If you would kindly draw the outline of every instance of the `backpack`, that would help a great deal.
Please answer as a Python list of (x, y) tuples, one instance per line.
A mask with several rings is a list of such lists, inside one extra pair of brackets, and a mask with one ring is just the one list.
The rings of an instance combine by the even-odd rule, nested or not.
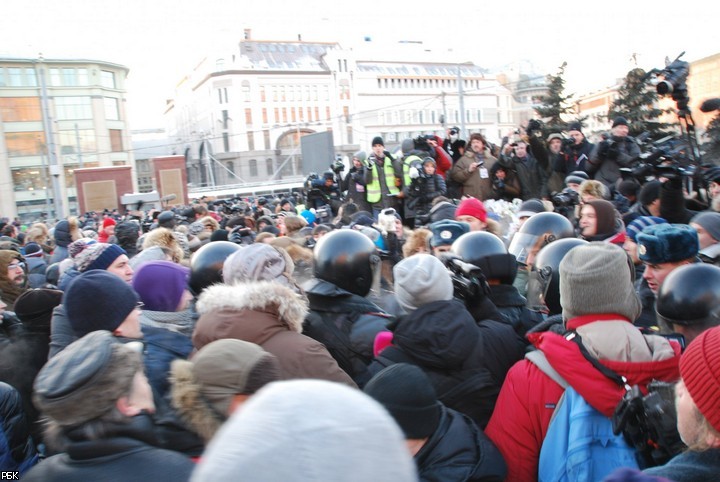
[(614, 434), (612, 420), (605, 416), (590, 405), (552, 368), (542, 352), (536, 351), (528, 354), (527, 358), (551, 378), (566, 388), (554, 411), (539, 455), (538, 478), (539, 482), (572, 481), (600, 481), (616, 469), (622, 467), (639, 468), (637, 453), (634, 447), (629, 445), (622, 433)]

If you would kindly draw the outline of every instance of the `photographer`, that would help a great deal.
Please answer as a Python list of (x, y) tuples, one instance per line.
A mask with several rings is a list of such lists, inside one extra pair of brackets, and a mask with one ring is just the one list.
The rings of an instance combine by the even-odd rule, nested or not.
[(633, 137), (628, 136), (629, 132), (628, 120), (623, 117), (617, 117), (613, 122), (610, 138), (602, 141), (594, 148), (591, 154), (588, 167), (588, 173), (612, 190), (616, 187), (616, 183), (621, 179), (620, 167), (630, 167), (640, 154), (640, 149)]
[(560, 156), (556, 157), (553, 167), (554, 171), (560, 173), (564, 177), (574, 171), (580, 171), (587, 172), (589, 168), (587, 164), (595, 146), (587, 140), (582, 132), (582, 125), (578, 122), (573, 122), (568, 127), (568, 132), (569, 138), (561, 140), (561, 147)]
[(358, 208), (358, 210), (371, 212), (371, 207), (366, 198), (366, 188), (365, 175), (367, 155), (365, 151), (358, 151), (352, 156), (351, 165), (349, 171), (341, 183), (341, 190), (346, 194), (346, 198), (352, 201)]
[(306, 203), (308, 209), (312, 208), (317, 209), (326, 205), (330, 206), (335, 215), (341, 203), (341, 195), (339, 186), (335, 181), (335, 174), (332, 170), (324, 171), (322, 178), (317, 177), (317, 175), (310, 175), (306, 181), (306, 195), (307, 199)]
[(453, 180), (462, 184), (462, 194), (483, 201), (494, 197), (494, 192), (490, 175), (490, 170), (498, 160), (491, 155), (484, 137), (479, 133), (473, 133), (470, 137), (470, 148), (466, 150), (464, 154), (455, 164), (452, 168), (449, 173)]
[(411, 180), (410, 185), (403, 189), (406, 199), (404, 212), (406, 221), (413, 218), (415, 226), (419, 226), (427, 224), (432, 202), (435, 198), (446, 194), (446, 185), (444, 180), (441, 175), (436, 174), (436, 163), (430, 156), (422, 160), (422, 164), (416, 163), (410, 166), (408, 175)]

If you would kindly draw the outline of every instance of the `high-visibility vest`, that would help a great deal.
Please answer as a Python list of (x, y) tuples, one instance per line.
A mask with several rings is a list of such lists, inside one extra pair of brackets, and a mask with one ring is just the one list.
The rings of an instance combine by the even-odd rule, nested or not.
[[(382, 195), (377, 166), (378, 165), (373, 163), (372, 169), (373, 179), (371, 183), (366, 186), (366, 198), (369, 203), (373, 204), (379, 202), (381, 199)], [(393, 167), (391, 162), (387, 157), (386, 159), (384, 169), (386, 183), (388, 190), (391, 194), (395, 194), (399, 193), (399, 189), (395, 185), (395, 177)]]
[(411, 184), (412, 180), (409, 175), (409, 169), (413, 163), (417, 163), (422, 165), (423, 161), (419, 156), (413, 154), (406, 157), (403, 161), (403, 186), (408, 186)]

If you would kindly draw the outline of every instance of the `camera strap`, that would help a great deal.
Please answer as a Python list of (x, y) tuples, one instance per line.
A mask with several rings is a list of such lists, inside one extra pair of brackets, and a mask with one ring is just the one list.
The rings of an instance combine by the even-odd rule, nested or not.
[(581, 336), (575, 331), (569, 331), (563, 336), (569, 341), (576, 343), (583, 357), (605, 376), (626, 390), (626, 392), (630, 392), (632, 388), (628, 383), (627, 378), (618, 374), (604, 365), (596, 358), (590, 354), (585, 346), (583, 345)]

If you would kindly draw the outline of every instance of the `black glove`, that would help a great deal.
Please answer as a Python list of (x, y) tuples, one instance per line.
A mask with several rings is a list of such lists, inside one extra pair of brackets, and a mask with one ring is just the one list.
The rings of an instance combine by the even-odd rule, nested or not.
[(603, 158), (607, 157), (607, 154), (610, 146), (609, 145), (608, 141), (603, 141), (599, 143), (597, 153), (598, 157)]
[(229, 241), (236, 244), (243, 244), (243, 237), (251, 235), (251, 229), (247, 228), (235, 228), (231, 233), (228, 238), (228, 242)]
[(615, 160), (618, 158), (619, 154), (619, 147), (617, 143), (613, 143), (613, 144), (609, 146), (606, 155), (607, 158), (611, 160)]
[(526, 131), (528, 135), (532, 135), (535, 131), (540, 131), (542, 127), (540, 121), (539, 121), (535, 119), (530, 119), (528, 122), (527, 126)]

